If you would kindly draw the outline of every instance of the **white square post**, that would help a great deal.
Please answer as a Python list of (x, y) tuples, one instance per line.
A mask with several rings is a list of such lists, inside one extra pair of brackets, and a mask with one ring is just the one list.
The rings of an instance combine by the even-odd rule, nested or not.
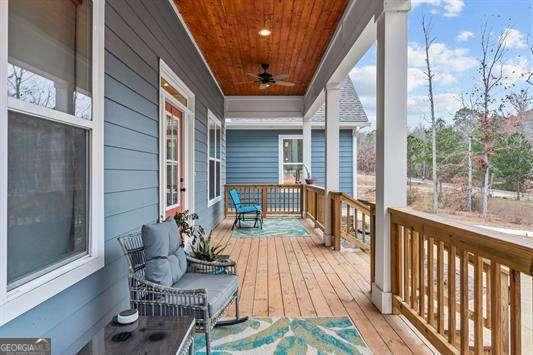
[(312, 139), (312, 130), (311, 117), (305, 116), (303, 119), (303, 163), (308, 171), (304, 171), (304, 178), (308, 178), (310, 176), (305, 175), (307, 172), (312, 175), (311, 168), (311, 161)]
[[(303, 155), (304, 173), (303, 171), (304, 180), (311, 177), (312, 172), (311, 165), (312, 136), (311, 117), (309, 116), (304, 116), (303, 121), (303, 145), (302, 147), (303, 151)], [(303, 190), (302, 191), (304, 194), (302, 201), (303, 202), (302, 211), (302, 219), (307, 217), (306, 205), (307, 207), (307, 197)]]
[(408, 41), (407, 26), (407, 13), (410, 8), (410, 0), (388, 0), (383, 2), (383, 8), (377, 16), (377, 95), (376, 146), (376, 217), (375, 280), (372, 286), (372, 300), (381, 312), (387, 314), (392, 312), (391, 276), (390, 269), (391, 260), (390, 245), (390, 219), (387, 209), (391, 207), (406, 207), (407, 170), (406, 166), (407, 158), (407, 45)]
[(329, 193), (332, 191), (336, 192), (339, 191), (339, 134), (340, 92), (340, 83), (328, 83), (326, 88), (325, 117), (325, 137), (326, 141), (325, 154), (325, 195), (324, 210), (325, 216), (324, 244), (328, 247), (332, 245), (332, 241), (331, 234), (332, 230), (331, 211), (331, 204), (329, 201)]

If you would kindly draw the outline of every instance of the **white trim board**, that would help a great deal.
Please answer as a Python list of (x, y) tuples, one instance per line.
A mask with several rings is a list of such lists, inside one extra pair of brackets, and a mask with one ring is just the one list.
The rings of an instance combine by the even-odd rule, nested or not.
[[(195, 150), (194, 128), (195, 126), (195, 95), (188, 87), (172, 70), (161, 58), (159, 64), (160, 69), (159, 82), (159, 215), (160, 219), (164, 219), (166, 212), (166, 198), (165, 194), (166, 178), (166, 168), (164, 156), (166, 158), (166, 141), (165, 143), (166, 129), (165, 102), (167, 100), (183, 111), (183, 139), (182, 146), (187, 148), (184, 155), (184, 175), (188, 177), (185, 183), (186, 187), (183, 210), (188, 209), (194, 211), (194, 201), (195, 179), (196, 175), (194, 158)], [(173, 87), (179, 91), (187, 100), (187, 107), (166, 92), (161, 86), (161, 79), (162, 77)]]
[[(225, 132), (224, 126), (221, 121), (212, 111), (208, 109), (207, 130), (207, 145), (206, 158), (207, 164), (206, 168), (207, 188), (207, 207), (209, 208), (217, 203), (222, 200), (224, 191), (223, 185), (222, 172), (221, 173), (223, 157), (222, 150), (222, 135), (224, 130)], [(210, 159), (219, 162), (219, 168), (220, 182), (219, 189), (220, 195), (216, 196), (212, 199), (209, 199), (209, 192), (210, 180), (209, 167)], [(214, 121), (220, 130), (220, 146), (215, 148), (220, 149), (220, 158), (216, 158), (216, 153), (214, 158), (209, 157), (210, 151), (210, 146), (209, 131), (210, 121)], [(215, 138), (215, 147), (216, 145), (216, 136)], [(216, 180), (216, 174), (215, 176), (215, 182)]]
[(284, 135), (280, 134), (279, 136), (278, 134), (278, 179), (280, 184), (283, 184), (283, 168), (285, 164), (290, 165), (295, 165), (302, 164), (302, 168), (303, 166), (303, 161), (302, 159), (302, 163), (284, 163), (283, 158), (283, 141), (286, 139), (295, 139), (299, 140), (300, 138), (303, 142), (303, 135)]
[[(263, 119), (225, 119), (226, 129), (231, 130), (270, 130), (274, 129), (287, 130), (299, 130), (303, 129), (303, 119), (278, 119), (272, 118), (270, 119), (267, 118)], [(365, 127), (371, 124), (368, 122), (340, 122), (340, 129), (352, 129)], [(311, 124), (312, 129), (325, 129), (325, 123), (322, 121), (313, 121)]]
[(285, 118), (289, 117), (294, 118), (303, 118), (303, 96), (225, 96), (225, 118)]

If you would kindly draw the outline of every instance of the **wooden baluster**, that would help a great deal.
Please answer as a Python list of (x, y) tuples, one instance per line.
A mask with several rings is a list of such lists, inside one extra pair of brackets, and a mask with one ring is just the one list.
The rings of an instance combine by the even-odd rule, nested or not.
[(224, 217), (227, 218), (228, 210), (228, 186), (226, 185), (224, 185)]
[(347, 204), (346, 209), (347, 213), (346, 218), (346, 225), (347, 233), (350, 234), (351, 232), (351, 205), (349, 204)]
[(338, 194), (334, 194), (332, 202), (333, 202), (333, 206), (332, 211), (333, 213), (331, 217), (331, 223), (333, 223), (333, 226), (332, 230), (334, 238), (334, 250), (340, 250), (341, 246), (340, 242), (340, 234), (342, 215), (342, 207), (340, 197)]
[[(361, 215), (362, 221), (361, 225), (362, 233), (362, 239), (363, 243), (366, 243), (366, 217), (363, 211), (361, 211)], [(358, 212), (357, 214), (359, 214)]]
[(517, 354), (521, 354), (521, 284), (521, 276), (520, 272), (512, 269), (510, 271), (510, 338), (510, 342), (511, 346), (510, 353), (513, 355)]
[(418, 258), (417, 237), (417, 233), (411, 228), (411, 308), (416, 309), (417, 303), (417, 293), (418, 271)]
[(461, 323), (460, 330), (461, 328), (461, 352), (464, 354), (469, 352), (469, 320), (468, 289), (468, 267), (469, 263), (468, 256), (468, 252), (462, 249), (461, 254), (460, 286), (461, 303), (460, 307)]
[(448, 341), (450, 344), (455, 345), (457, 340), (456, 339), (456, 246), (450, 246), (448, 252)]
[[(399, 247), (400, 243), (399, 239), (398, 226), (397, 224), (391, 223), (390, 227), (391, 235), (391, 289), (393, 297), (399, 294), (400, 276), (399, 268), (400, 264), (400, 260)], [(395, 302), (393, 300), (393, 314), (397, 314), (400, 312), (394, 306)]]
[[(398, 294), (403, 298), (404, 294), (403, 295), (404, 290), (402, 286), (406, 281), (402, 278), (404, 278), (403, 265), (404, 267), (403, 260), (407, 257), (403, 254), (405, 253), (404, 246), (404, 241), (405, 237), (402, 225), (397, 224), (396, 227), (397, 231), (396, 231), (398, 238), (398, 242), (397, 269), (398, 275), (397, 279), (398, 284), (397, 286), (398, 290)], [(372, 247), (374, 243), (373, 237), (370, 241), (371, 243), (371, 257), (373, 260), (373, 253), (374, 251)], [(372, 262), (371, 265), (372, 267)]]
[(474, 260), (474, 328), (474, 348), (476, 354), (481, 354), (483, 351), (483, 301), (482, 297), (483, 285), (483, 260), (480, 256), (476, 254)]
[(437, 278), (438, 282), (437, 287), (437, 305), (438, 309), (437, 318), (437, 326), (438, 332), (442, 335), (444, 335), (444, 243), (441, 241), (438, 242), (437, 261)]
[(371, 256), (371, 282), (372, 284), (375, 280), (375, 214), (371, 212), (370, 223), (370, 230)]
[(418, 246), (419, 250), (418, 251), (419, 261), (418, 266), (419, 264), (418, 272), (419, 296), (418, 311), (420, 316), (423, 317), (425, 316), (425, 279), (424, 281), (425, 275), (425, 271), (424, 258), (425, 254), (424, 241), (424, 234), (419, 232), (418, 237)]
[(491, 268), (489, 263), (485, 260), (483, 263), (483, 270), (485, 277), (485, 313), (484, 326), (490, 329), (491, 325), (491, 321), (492, 311), (490, 306), (491, 302), (492, 287), (492, 283), (490, 275)]
[(403, 242), (404, 246), (403, 251), (404, 249), (404, 265), (403, 269), (404, 273), (403, 282), (404, 288), (403, 299), (405, 303), (409, 302), (410, 296), (410, 290), (409, 286), (410, 282), (410, 277), (409, 279), (410, 271), (409, 266), (411, 261), (410, 236), (410, 230), (404, 226), (403, 233), (404, 237)]
[(501, 306), (501, 313), (502, 319), (500, 324), (502, 333), (502, 345), (504, 353), (509, 353), (510, 345), (510, 305), (510, 276), (507, 268), (505, 271), (501, 267), (501, 286), (500, 290)]
[(301, 214), (302, 218), (305, 218), (304, 214), (305, 212), (305, 208), (304, 204), (305, 198), (305, 191), (304, 189), (305, 185), (301, 185), (299, 191), (299, 210)]
[(502, 314), (500, 293), (501, 287), (501, 265), (491, 260), (491, 270), (490, 274), (491, 284), (490, 303), (491, 313), (491, 350), (492, 354), (501, 354), (503, 349), (502, 348)]
[(268, 187), (264, 186), (261, 189), (261, 198), (262, 216), (263, 218), (267, 216), (267, 191)]
[(435, 314), (434, 309), (434, 238), (430, 237), (428, 241), (428, 308), (427, 321), (431, 326), (435, 326), (434, 323), (435, 320), (434, 315)]

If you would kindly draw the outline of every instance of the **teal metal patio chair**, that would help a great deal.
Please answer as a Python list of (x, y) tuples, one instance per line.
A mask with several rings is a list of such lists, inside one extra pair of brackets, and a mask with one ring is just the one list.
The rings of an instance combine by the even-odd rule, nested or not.
[[(263, 221), (261, 204), (242, 204), (238, 192), (235, 188), (231, 188), (228, 193), (235, 207), (236, 215), (235, 220), (233, 224), (232, 231), (238, 223), (238, 228), (242, 228), (241, 222), (248, 220), (254, 220), (254, 228), (257, 228), (258, 224), (262, 230), (263, 225)], [(252, 218), (246, 218), (246, 216), (251, 214), (255, 216)]]

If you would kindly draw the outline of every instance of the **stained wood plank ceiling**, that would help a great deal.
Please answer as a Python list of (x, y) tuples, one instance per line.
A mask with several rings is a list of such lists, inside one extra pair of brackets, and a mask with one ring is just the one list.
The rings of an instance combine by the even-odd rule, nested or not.
[[(306, 90), (334, 32), (337, 24), (347, 4), (348, 0), (174, 0), (178, 8), (222, 88), (225, 95), (304, 95)], [(289, 74), (285, 80), (296, 83), (293, 87), (274, 86), (261, 90), (246, 73), (259, 73), (263, 70), (259, 67), (262, 62), (270, 64), (269, 72), (273, 74)], [(260, 36), (259, 31), (266, 28), (271, 31), (271, 35), (266, 37)]]

